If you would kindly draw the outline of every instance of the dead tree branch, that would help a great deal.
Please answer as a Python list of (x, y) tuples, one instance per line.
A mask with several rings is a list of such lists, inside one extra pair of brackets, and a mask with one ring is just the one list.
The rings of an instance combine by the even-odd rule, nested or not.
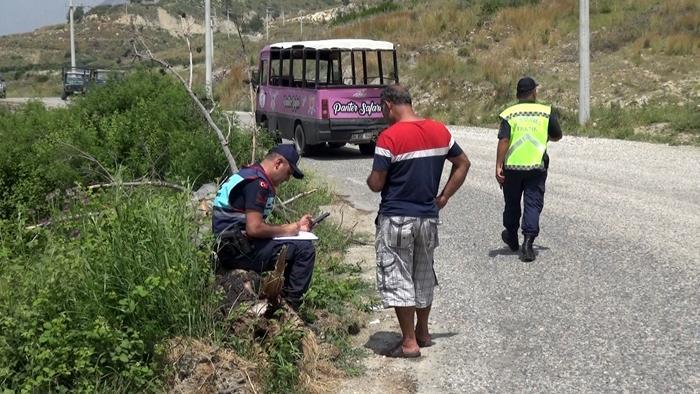
[(111, 173), (104, 166), (100, 161), (90, 154), (73, 145), (63, 141), (59, 141), (59, 143), (64, 145), (74, 150), (79, 153), (79, 156), (85, 159), (94, 163), (103, 171), (103, 175), (111, 182), (114, 183), (115, 179)]
[(283, 202), (280, 203), (285, 206), (298, 199), (309, 195), (314, 193), (318, 191), (318, 190), (319, 189), (315, 188), (299, 194)]
[(189, 73), (188, 88), (192, 90), (193, 70), (193, 57), (190, 38), (191, 38), (191, 33), (192, 23), (188, 22), (184, 13), (180, 14), (181, 22), (183, 26), (183, 36), (186, 40), (189, 56)]
[(103, 188), (107, 188), (124, 186), (124, 187), (147, 186), (151, 186), (168, 188), (183, 192), (189, 192), (188, 188), (176, 184), (160, 181), (154, 180), (156, 181), (145, 181), (123, 182), (120, 183), (116, 182), (100, 184), (91, 185), (86, 188), (89, 190), (93, 190)]
[(179, 79), (197, 107), (210, 126), (215, 132), (229, 165), (232, 174), (237, 172), (238, 170), (235, 160), (228, 146), (228, 141), (211, 117), (207, 110), (194, 93), (182, 76), (174, 70), (172, 66), (166, 62), (154, 56), (150, 50), (139, 36), (139, 42), (145, 49), (145, 53), (138, 50), (136, 43), (132, 39), (132, 44), (134, 56), (142, 59), (152, 61), (159, 64), (170, 72)]
[(60, 217), (53, 220), (48, 220), (44, 222), (29, 226), (25, 227), (26, 230), (32, 230), (49, 226), (55, 223), (63, 222), (68, 221), (72, 221), (84, 218), (93, 218), (103, 214), (108, 211), (101, 212), (93, 212), (85, 214), (80, 214), (68, 216)]

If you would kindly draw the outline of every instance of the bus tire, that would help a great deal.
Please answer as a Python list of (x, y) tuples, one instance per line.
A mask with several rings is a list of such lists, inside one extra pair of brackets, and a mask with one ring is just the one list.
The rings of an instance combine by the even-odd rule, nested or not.
[(303, 127), (301, 123), (297, 123), (294, 130), (294, 143), (297, 151), (300, 156), (305, 156), (311, 154), (311, 146), (307, 144), (306, 139), (305, 133)]
[(263, 117), (259, 124), (258, 124), (263, 133), (268, 133), (272, 138), (274, 142), (278, 144), (282, 143), (282, 139), (280, 134), (279, 131), (275, 130), (271, 130), (269, 127), (269, 122), (267, 118)]
[(376, 146), (375, 142), (368, 142), (370, 143), (365, 143), (359, 144), (359, 149), (361, 154), (367, 156), (374, 155), (375, 147)]
[(263, 132), (271, 132), (269, 129), (268, 121), (266, 117), (262, 117), (261, 121), (258, 124), (258, 125)]

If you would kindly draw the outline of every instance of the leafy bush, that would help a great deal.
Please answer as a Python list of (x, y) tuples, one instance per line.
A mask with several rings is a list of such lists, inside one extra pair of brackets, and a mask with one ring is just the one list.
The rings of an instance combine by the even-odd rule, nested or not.
[[(0, 218), (9, 218), (19, 214), (37, 219), (45, 217), (51, 208), (47, 196), (79, 184), (109, 181), (114, 175), (129, 180), (142, 177), (164, 179), (181, 183), (192, 183), (195, 187), (224, 174), (226, 162), (215, 137), (205, 126), (203, 119), (194, 107), (186, 91), (171, 78), (156, 72), (142, 71), (130, 75), (121, 81), (114, 81), (103, 87), (93, 89), (83, 98), (77, 98), (76, 104), (64, 109), (48, 110), (39, 103), (31, 103), (16, 112), (0, 112), (0, 137), (7, 148), (0, 151)], [(232, 150), (241, 154), (250, 150), (250, 138), (234, 129), (230, 144)]]

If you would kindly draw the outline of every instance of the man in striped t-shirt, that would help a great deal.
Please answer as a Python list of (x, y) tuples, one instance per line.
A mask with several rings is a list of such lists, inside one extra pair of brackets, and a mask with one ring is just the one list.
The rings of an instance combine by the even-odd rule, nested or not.
[[(393, 357), (420, 357), (420, 348), (432, 345), (428, 327), (428, 321), (436, 278), (433, 266), (433, 250), (439, 245), (437, 228), (439, 212), (465, 180), (470, 164), (469, 160), (444, 125), (433, 120), (419, 118), (413, 110), (410, 93), (404, 86), (392, 85), (385, 88), (381, 97), (382, 111), (391, 126), (380, 134), (376, 146), (372, 171), (367, 180), (367, 184), (372, 191), (381, 193), (382, 198), (376, 224), (377, 285), (385, 308), (394, 307), (401, 327), (403, 338), (402, 342), (387, 355)], [(445, 159), (453, 163), (449, 178), (442, 192), (438, 194), (440, 180)], [(414, 315), (418, 319), (414, 327)]]

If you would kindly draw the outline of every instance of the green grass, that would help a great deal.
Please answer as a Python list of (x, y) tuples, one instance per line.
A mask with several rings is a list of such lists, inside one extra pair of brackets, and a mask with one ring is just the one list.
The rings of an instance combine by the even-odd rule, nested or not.
[(358, 19), (365, 18), (370, 16), (397, 10), (401, 9), (401, 5), (393, 0), (388, 0), (372, 6), (365, 6), (351, 12), (341, 14), (332, 21), (332, 25), (338, 25), (350, 22)]
[(700, 145), (700, 113), (697, 109), (699, 103), (690, 103), (681, 106), (675, 105), (650, 103), (643, 106), (623, 108), (618, 106), (594, 107), (591, 112), (591, 121), (584, 127), (579, 126), (576, 122), (575, 114), (562, 114), (564, 131), (574, 135), (635, 140), (663, 143)]
[[(117, 189), (100, 196), (86, 195), (90, 202), (74, 213), (101, 212), (72, 221), (57, 222), (46, 228), (27, 230), (23, 221), (4, 221), (0, 230), (0, 307), (2, 318), (0, 322), (0, 381), (3, 386), (25, 391), (69, 391), (88, 392), (108, 390), (117, 392), (158, 391), (162, 388), (164, 370), (158, 359), (163, 339), (178, 335), (206, 337), (214, 330), (213, 310), (216, 306), (216, 295), (211, 289), (212, 277), (208, 261), (208, 253), (192, 241), (198, 228), (186, 194), (173, 195), (155, 190), (142, 190), (131, 192)], [(53, 220), (66, 214), (56, 213)]]

